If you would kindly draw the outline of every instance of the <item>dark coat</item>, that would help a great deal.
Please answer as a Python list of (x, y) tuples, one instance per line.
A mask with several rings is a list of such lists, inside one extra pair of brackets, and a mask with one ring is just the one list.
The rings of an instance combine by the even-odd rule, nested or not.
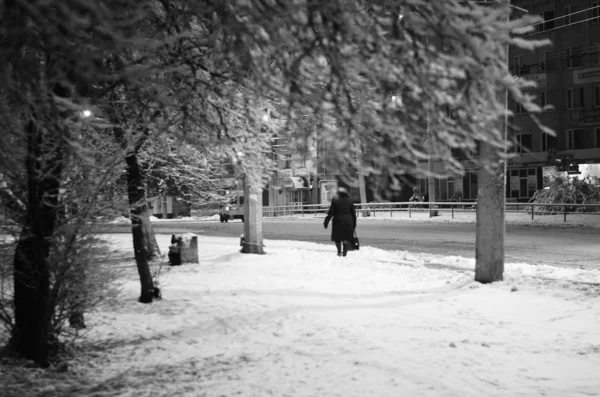
[(331, 239), (333, 241), (350, 241), (353, 239), (357, 221), (355, 208), (351, 199), (347, 193), (343, 194), (337, 193), (332, 200), (330, 208), (324, 222), (325, 229), (327, 227), (329, 222), (333, 217)]

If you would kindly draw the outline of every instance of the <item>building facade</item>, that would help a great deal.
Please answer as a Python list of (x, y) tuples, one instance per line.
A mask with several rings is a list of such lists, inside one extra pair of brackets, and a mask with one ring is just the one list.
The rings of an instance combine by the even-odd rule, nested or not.
[(536, 97), (539, 105), (547, 110), (538, 116), (541, 123), (555, 131), (555, 136), (543, 132), (519, 104), (510, 102), (513, 113), (511, 133), (518, 144), (513, 148), (517, 156), (509, 167), (507, 178), (507, 197), (518, 198), (528, 198), (541, 187), (540, 183), (533, 190), (533, 182), (524, 183), (525, 173), (532, 182), (534, 173), (538, 182), (542, 180), (539, 176), (542, 167), (552, 167), (575, 174), (579, 172), (579, 164), (600, 164), (600, 2), (585, 0), (513, 0), (513, 4), (543, 18), (544, 22), (537, 24), (530, 38), (551, 40), (552, 44), (533, 52), (511, 47), (509, 55), (511, 69), (515, 75), (537, 81), (538, 87), (532, 92)]
[[(579, 164), (600, 164), (600, 1), (578, 0), (512, 0), (511, 4), (523, 10), (513, 9), (513, 14), (517, 16), (525, 12), (541, 16), (544, 21), (534, 26), (534, 31), (526, 38), (533, 39), (549, 39), (552, 44), (533, 51), (513, 47), (509, 49), (509, 66), (515, 77), (536, 81), (538, 87), (528, 92), (537, 98), (537, 103), (546, 110), (536, 115), (541, 124), (553, 130), (555, 135), (545, 133), (521, 105), (509, 99), (508, 105), (513, 114), (509, 121), (509, 137), (517, 143), (511, 148), (512, 157), (507, 164), (506, 198), (527, 202), (537, 190), (543, 188), (543, 173), (549, 167), (575, 174), (579, 173)], [(465, 200), (475, 200), (477, 196), (477, 170), (474, 164), (464, 161), (465, 175), (436, 180), (436, 201), (444, 201), (459, 197)], [(427, 180), (419, 180), (419, 190), (424, 193), (427, 189)], [(442, 163), (433, 165), (436, 171), (443, 172), (444, 167)]]

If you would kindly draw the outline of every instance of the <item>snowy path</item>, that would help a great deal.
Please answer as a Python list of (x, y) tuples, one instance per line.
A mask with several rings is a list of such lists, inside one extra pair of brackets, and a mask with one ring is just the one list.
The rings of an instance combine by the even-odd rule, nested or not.
[[(237, 253), (238, 238), (203, 238), (205, 253), (199, 265), (188, 264), (173, 269), (163, 277), (163, 300), (147, 306), (135, 302), (139, 287), (131, 264), (121, 300), (90, 315), (88, 322), (95, 324), (87, 339), (90, 350), (78, 359), (84, 382), (55, 386), (56, 395), (117, 396), (399, 396), (600, 396), (600, 287), (562, 281), (566, 279), (600, 282), (600, 271), (507, 265), (507, 282), (484, 286), (471, 282), (473, 262), (469, 259), (384, 251), (367, 247), (344, 258), (336, 257), (330, 245), (268, 241), (268, 256), (250, 256)], [(130, 250), (130, 236), (111, 236), (115, 248)], [(165, 248), (169, 236), (160, 236), (160, 246)], [(531, 275), (557, 279), (536, 281)], [(425, 266), (442, 261), (444, 266)]]

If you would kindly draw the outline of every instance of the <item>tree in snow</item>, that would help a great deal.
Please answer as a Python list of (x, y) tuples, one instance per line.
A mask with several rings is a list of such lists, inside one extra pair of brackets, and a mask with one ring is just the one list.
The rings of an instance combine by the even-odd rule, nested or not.
[(86, 306), (85, 293), (73, 286), (87, 286), (86, 280), (94, 280), (93, 272), (84, 272), (87, 257), (81, 254), (87, 243), (87, 222), (98, 214), (97, 194), (118, 176), (119, 168), (106, 144), (105, 137), (97, 134), (108, 127), (104, 121), (95, 117), (89, 119), (87, 89), (106, 75), (102, 72), (107, 50), (116, 48), (115, 25), (123, 19), (97, 2), (77, 1), (31, 1), (9, 0), (0, 5), (1, 32), (0, 40), (3, 56), (0, 62), (1, 95), (3, 128), (2, 147), (13, 147), (3, 164), (2, 174), (9, 179), (6, 185), (12, 194), (6, 200), (14, 198), (12, 207), (22, 212), (14, 218), (20, 228), (13, 258), (13, 287), (11, 291), (14, 303), (11, 344), (19, 353), (41, 365), (48, 365), (50, 347), (57, 342), (57, 332), (66, 316), (55, 317), (64, 312), (73, 314), (72, 319), (81, 326), (81, 314)]
[[(572, 178), (563, 176), (557, 176), (545, 182), (546, 187), (535, 192), (531, 200), (532, 203), (536, 203), (535, 210), (543, 212), (560, 212), (565, 211), (564, 206), (553, 206), (552, 204), (600, 204), (600, 181), (598, 177), (588, 176), (581, 179), (577, 177)], [(587, 212), (596, 212), (599, 207), (567, 207), (566, 210), (570, 211)]]

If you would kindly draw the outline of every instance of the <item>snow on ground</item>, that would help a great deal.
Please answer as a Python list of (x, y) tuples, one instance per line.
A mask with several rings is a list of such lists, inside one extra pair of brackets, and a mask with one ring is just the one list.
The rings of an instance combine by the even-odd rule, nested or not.
[[(85, 351), (70, 365), (79, 375), (76, 382), (60, 374), (51, 382), (32, 376), (20, 378), (41, 396), (333, 396), (587, 396), (600, 395), (600, 275), (598, 271), (511, 264), (506, 264), (506, 281), (485, 286), (472, 282), (474, 260), (363, 247), (344, 258), (336, 257), (334, 245), (287, 241), (266, 241), (266, 256), (239, 254), (239, 239), (199, 236), (200, 263), (170, 268), (161, 278), (163, 299), (147, 306), (136, 302), (139, 291), (129, 234), (105, 236), (112, 246), (122, 251), (125, 271), (122, 295), (115, 304), (106, 304), (88, 316), (88, 325), (93, 325), (84, 341)], [(159, 235), (159, 245), (165, 251), (171, 235)]]
[(218, 213), (210, 216), (192, 216), (188, 217), (168, 218), (158, 218), (154, 216), (150, 216), (150, 221), (153, 222), (158, 222), (187, 221), (220, 221), (220, 217)]

